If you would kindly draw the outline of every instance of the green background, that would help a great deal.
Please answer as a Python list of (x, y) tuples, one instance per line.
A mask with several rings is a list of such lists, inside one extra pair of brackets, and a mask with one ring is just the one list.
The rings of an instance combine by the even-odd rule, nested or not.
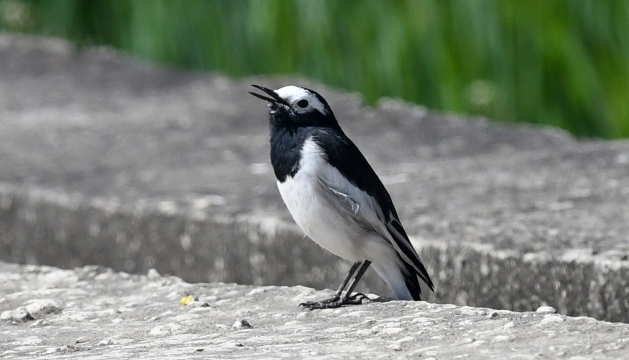
[(183, 68), (210, 70), (237, 77), (259, 74), (298, 74), (342, 89), (359, 91), (370, 104), (385, 96), (396, 97), (442, 111), (479, 114), (504, 122), (528, 122), (561, 127), (580, 137), (629, 138), (629, 1), (455, 0), (414, 1), (334, 0), (227, 0), (223, 1), (171, 0), (0, 0), (0, 29), (68, 38), (80, 46), (108, 44), (140, 58)]

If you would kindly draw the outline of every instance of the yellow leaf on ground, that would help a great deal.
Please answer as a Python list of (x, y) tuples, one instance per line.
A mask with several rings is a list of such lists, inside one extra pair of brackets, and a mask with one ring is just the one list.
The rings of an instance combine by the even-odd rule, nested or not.
[(189, 304), (195, 300), (194, 296), (190, 295), (189, 296), (183, 297), (181, 300), (182, 305), (184, 305), (184, 306)]

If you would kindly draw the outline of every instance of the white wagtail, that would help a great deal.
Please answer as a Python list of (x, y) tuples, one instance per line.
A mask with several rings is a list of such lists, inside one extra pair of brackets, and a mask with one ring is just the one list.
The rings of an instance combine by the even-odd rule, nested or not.
[(343, 132), (326, 100), (313, 90), (295, 86), (285, 86), (275, 91), (258, 85), (251, 85), (265, 92), (268, 96), (250, 92), (255, 96), (268, 102), (270, 111), (270, 152), (272, 164), (281, 196), (297, 225), (313, 240), (323, 248), (342, 258), (355, 262), (333, 298), (321, 301), (307, 302), (300, 305), (310, 309), (339, 307), (343, 305), (358, 304), (366, 297), (362, 294), (351, 295), (355, 286), (370, 265), (391, 288), (400, 300), (420, 300), (421, 291), (418, 276), (434, 291), (433, 284), (424, 266), (402, 226), (391, 198), (381, 181), (358, 148)]

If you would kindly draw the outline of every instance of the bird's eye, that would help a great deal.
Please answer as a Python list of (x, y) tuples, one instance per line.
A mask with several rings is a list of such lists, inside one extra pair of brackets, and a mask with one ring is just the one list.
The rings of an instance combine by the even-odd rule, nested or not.
[(299, 107), (303, 109), (304, 108), (308, 107), (309, 104), (307, 100), (300, 100), (297, 104)]

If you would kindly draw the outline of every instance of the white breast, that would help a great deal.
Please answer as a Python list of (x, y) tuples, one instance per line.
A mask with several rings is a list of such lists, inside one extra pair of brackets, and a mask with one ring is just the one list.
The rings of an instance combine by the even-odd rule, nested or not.
[[(329, 165), (322, 150), (312, 139), (307, 139), (301, 152), (300, 169), (294, 177), (286, 179), (284, 183), (278, 182), (279, 191), (287, 207), (295, 221), (305, 234), (321, 246), (336, 255), (351, 261), (357, 261), (368, 258), (366, 251), (374, 245), (378, 247), (385, 246), (384, 238), (370, 239), (366, 238), (364, 228), (360, 228), (329, 204), (328, 199), (322, 193), (321, 179), (336, 189), (352, 197), (360, 206), (361, 216), (366, 216), (375, 222), (379, 222), (373, 208), (373, 203), (367, 194), (355, 187), (344, 178), (337, 169)], [(381, 253), (385, 249), (376, 251)], [(389, 252), (387, 248), (387, 258)]]

